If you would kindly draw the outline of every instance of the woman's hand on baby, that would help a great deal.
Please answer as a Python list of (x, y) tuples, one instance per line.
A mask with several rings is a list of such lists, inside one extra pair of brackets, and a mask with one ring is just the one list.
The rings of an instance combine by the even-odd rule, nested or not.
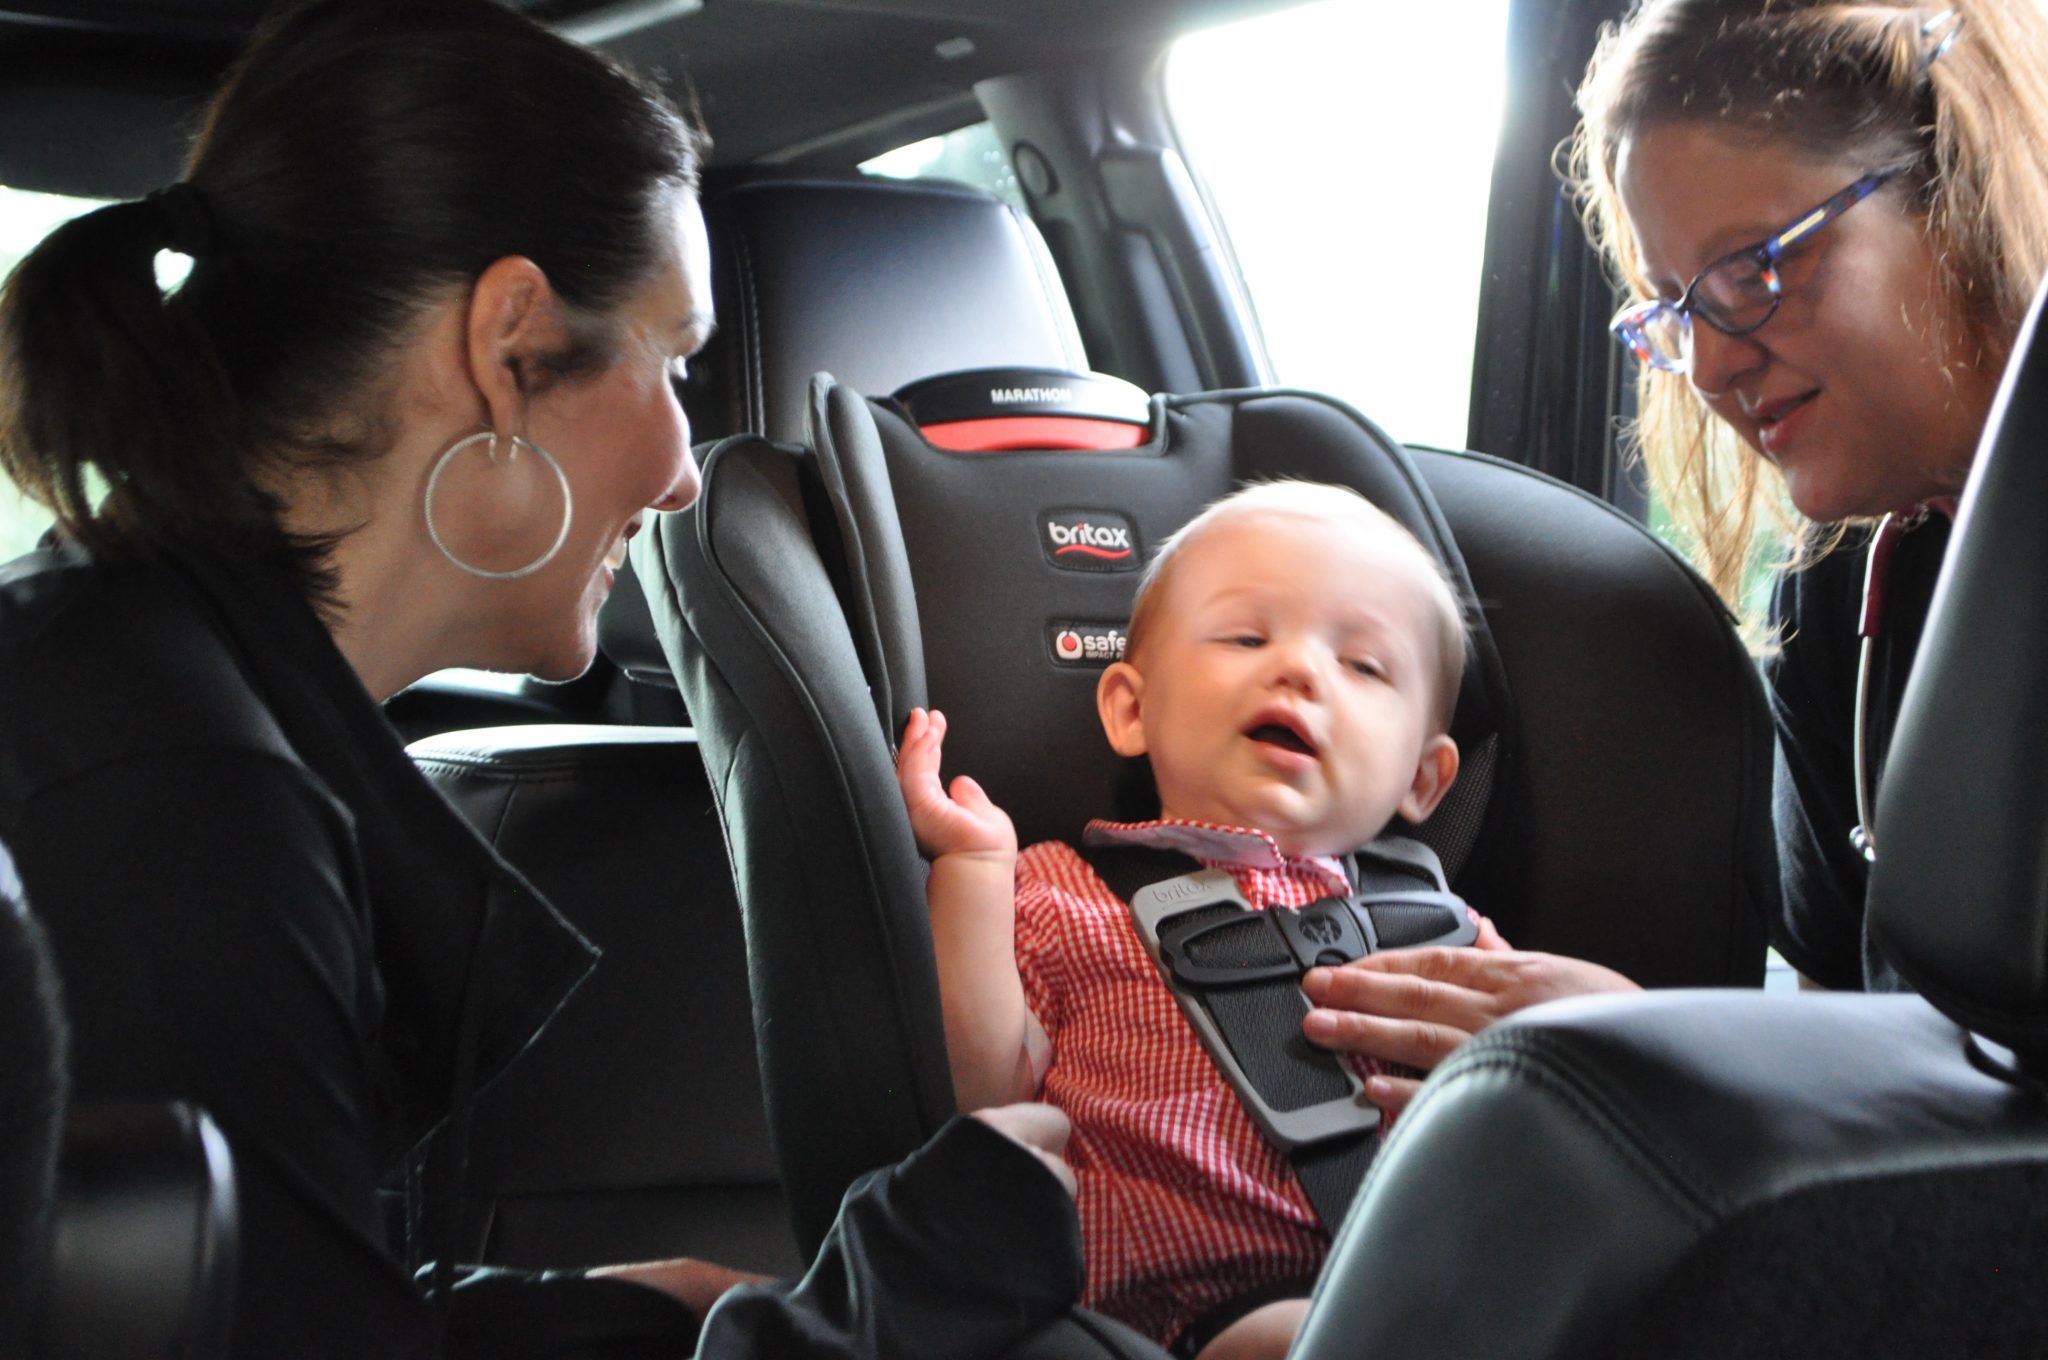
[(897, 762), (899, 784), (919, 848), (928, 857), (952, 854), (1014, 857), (1018, 847), (1013, 823), (973, 778), (958, 775), (948, 787), (940, 782), (939, 774), (946, 721), (942, 713), (913, 708), (902, 737)]
[[(1476, 947), (1393, 950), (1372, 954), (1342, 966), (1311, 969), (1301, 983), (1314, 1007), (1302, 1023), (1305, 1036), (1322, 1047), (1428, 1071), (1493, 1022), (1531, 1005), (1565, 997), (1640, 990), (1635, 983), (1609, 969), (1580, 959), (1511, 949), (1484, 920)], [(1366, 1098), (1385, 1111), (1404, 1109), (1421, 1082), (1397, 1077), (1374, 1077), (1366, 1083)]]

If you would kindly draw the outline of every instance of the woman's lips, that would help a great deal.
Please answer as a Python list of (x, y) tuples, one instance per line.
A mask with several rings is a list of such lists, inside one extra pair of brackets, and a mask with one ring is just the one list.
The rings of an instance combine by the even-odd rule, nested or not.
[(1808, 393), (1791, 400), (1772, 404), (1753, 413), (1751, 418), (1757, 421), (1758, 440), (1764, 451), (1774, 462), (1779, 461), (1805, 423), (1817, 393)]

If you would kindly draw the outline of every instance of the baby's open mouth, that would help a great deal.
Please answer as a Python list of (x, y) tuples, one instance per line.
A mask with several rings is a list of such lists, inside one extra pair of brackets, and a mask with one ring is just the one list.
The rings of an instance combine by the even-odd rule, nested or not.
[(1269, 744), (1298, 753), (1312, 756), (1316, 754), (1315, 748), (1301, 735), (1288, 726), (1278, 723), (1264, 723), (1253, 727), (1246, 734), (1250, 740)]

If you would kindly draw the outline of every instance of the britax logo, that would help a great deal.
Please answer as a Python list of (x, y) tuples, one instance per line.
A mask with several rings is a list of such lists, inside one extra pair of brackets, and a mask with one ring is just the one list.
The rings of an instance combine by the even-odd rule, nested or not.
[(1055, 523), (1048, 525), (1048, 536), (1057, 554), (1081, 553), (1104, 558), (1122, 558), (1132, 554), (1129, 529), (1083, 523), (1069, 526)]
[(1088, 572), (1115, 572), (1135, 570), (1140, 564), (1135, 533), (1128, 519), (1114, 512), (1102, 510), (1053, 511), (1041, 515), (1041, 544), (1048, 561), (1059, 569)]
[(1022, 387), (992, 388), (988, 394), (992, 405), (1044, 404), (1071, 405), (1074, 400), (1073, 390), (1069, 387), (1052, 386), (1048, 387)]

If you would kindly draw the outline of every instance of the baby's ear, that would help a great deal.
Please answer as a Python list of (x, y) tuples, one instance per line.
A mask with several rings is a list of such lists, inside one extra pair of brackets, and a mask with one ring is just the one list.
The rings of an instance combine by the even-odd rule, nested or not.
[(1453, 740), (1446, 734), (1439, 734), (1428, 741), (1423, 748), (1410, 789), (1399, 806), (1399, 812), (1408, 822), (1420, 824), (1432, 813), (1454, 781), (1459, 765), (1459, 753)]
[(1117, 754), (1128, 757), (1143, 756), (1147, 751), (1141, 716), (1141, 703), (1144, 681), (1142, 674), (1131, 664), (1119, 661), (1108, 667), (1099, 680), (1097, 690), (1098, 713), (1108, 742)]

